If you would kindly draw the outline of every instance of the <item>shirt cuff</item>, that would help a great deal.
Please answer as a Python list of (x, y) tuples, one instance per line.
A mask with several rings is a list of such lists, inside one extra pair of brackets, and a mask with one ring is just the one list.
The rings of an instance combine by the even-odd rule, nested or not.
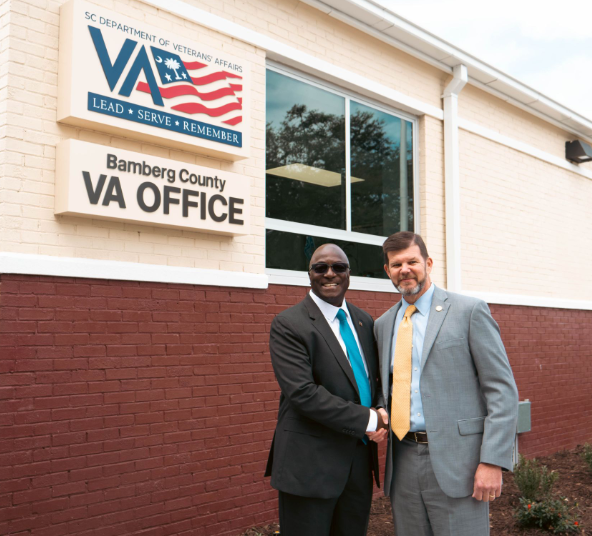
[(366, 432), (375, 432), (377, 427), (377, 419), (378, 419), (376, 411), (372, 409), (370, 409), (370, 416)]

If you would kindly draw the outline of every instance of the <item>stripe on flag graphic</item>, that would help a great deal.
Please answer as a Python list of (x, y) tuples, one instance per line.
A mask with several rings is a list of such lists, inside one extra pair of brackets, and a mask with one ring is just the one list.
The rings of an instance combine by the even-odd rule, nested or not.
[[(225, 70), (220, 70), (218, 66), (205, 64), (197, 61), (183, 62), (178, 55), (157, 48), (151, 47), (162, 85), (158, 87), (166, 106), (173, 110), (190, 115), (197, 115), (194, 119), (199, 119), (199, 114), (204, 114), (210, 117), (220, 118), (221, 123), (233, 126), (242, 122), (242, 76)], [(138, 82), (136, 90), (146, 93), (151, 94), (149, 85), (145, 82)]]

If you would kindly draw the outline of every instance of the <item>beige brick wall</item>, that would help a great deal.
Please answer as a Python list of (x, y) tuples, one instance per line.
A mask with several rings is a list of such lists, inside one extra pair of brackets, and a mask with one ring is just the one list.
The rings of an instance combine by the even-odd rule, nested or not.
[(444, 188), (444, 143), (443, 122), (428, 116), (423, 116), (419, 123), (420, 194), (420, 225), (421, 233), (427, 245), (428, 251), (434, 262), (432, 278), (437, 285), (446, 287), (445, 193)]
[[(557, 127), (480, 89), (467, 84), (459, 96), (459, 116), (503, 135), (510, 137), (561, 158), (565, 158), (565, 142), (575, 140), (576, 136)], [(582, 168), (592, 169), (592, 163), (581, 165)]]
[[(0, 67), (8, 76), (2, 95), (10, 96), (3, 133), (6, 147), (2, 174), (0, 251), (135, 262), (262, 273), (264, 269), (264, 200), (265, 53), (249, 45), (136, 1), (96, 1), (99, 5), (154, 26), (195, 39), (207, 40), (209, 46), (248, 60), (252, 66), (252, 105), (251, 158), (233, 164), (122, 137), (56, 124), (59, 9), (64, 0), (12, 0), (2, 8), (10, 18), (9, 58)], [(157, 228), (133, 224), (54, 215), (55, 147), (61, 140), (71, 138), (244, 174), (251, 178), (253, 235), (233, 238), (196, 232)], [(296, 0), (270, 1), (195, 0), (189, 3), (267, 35), (436, 106), (440, 106), (440, 95), (447, 75)], [(444, 249), (441, 216), (441, 165), (437, 158), (424, 164), (423, 180), (426, 186), (422, 199), (422, 228), (433, 236), (433, 252), (441, 257)], [(435, 147), (441, 157), (441, 124), (428, 119), (420, 145)], [(436, 202), (435, 211), (429, 206)]]
[[(122, 137), (56, 124), (56, 116), (59, 7), (63, 0), (11, 0), (0, 7), (0, 141), (3, 145), (0, 157), (0, 251), (125, 261), (262, 273), (264, 269), (264, 203), (265, 53), (252, 46), (151, 7), (136, 0), (118, 1), (99, 0), (98, 4), (151, 25), (195, 39), (206, 39), (210, 46), (252, 62), (252, 103), (251, 158), (233, 164)], [(483, 290), (556, 297), (573, 284), (553, 285), (563, 269), (548, 258), (574, 257), (579, 268), (590, 266), (592, 247), (582, 248), (564, 233), (564, 229), (577, 230), (584, 239), (591, 222), (586, 207), (592, 206), (592, 181), (461, 130), (463, 287), (468, 290)], [(54, 217), (53, 194), (56, 143), (68, 137), (243, 174), (251, 178), (253, 235), (233, 238), (218, 235), (72, 217)], [(191, 4), (414, 97), (430, 105), (441, 107), (441, 94), (450, 76), (296, 0), (189, 0)], [(436, 283), (445, 287), (446, 267), (443, 124), (437, 119), (423, 116), (418, 123), (420, 227), (435, 263), (433, 276)], [(459, 100), (461, 117), (563, 158), (568, 133), (471, 86), (466, 86)], [(525, 278), (515, 259), (525, 257), (533, 272)]]
[(549, 164), (462, 130), (460, 136), (462, 248), (462, 284), (464, 289), (567, 299), (592, 300), (592, 236), (589, 231), (592, 227), (592, 180)]
[(3, 215), (4, 201), (2, 197), (2, 191), (8, 183), (7, 172), (7, 168), (10, 157), (6, 150), (6, 141), (8, 133), (11, 130), (8, 125), (9, 88), (8, 83), (9, 49), (10, 15), (9, 2), (5, 2), (0, 5), (0, 232), (3, 232), (7, 225), (7, 219)]
[[(2, 124), (5, 148), (3, 154), (0, 199), (1, 226), (0, 251), (134, 262), (262, 273), (264, 269), (264, 174), (265, 53), (251, 46), (169, 15), (160, 14), (153, 8), (138, 2), (97, 2), (106, 8), (192, 39), (204, 39), (212, 47), (249, 61), (252, 67), (252, 107), (251, 158), (235, 163), (227, 162), (94, 131), (56, 124), (59, 8), (62, 1), (12, 0), (2, 5), (8, 7), (10, 19), (8, 61), (2, 61), (2, 96), (9, 95), (6, 123)], [(55, 145), (68, 137), (242, 174), (250, 178), (252, 201), (252, 235), (234, 238), (197, 232), (158, 228), (133, 224), (54, 215)], [(5, 56), (5, 41), (2, 33), (2, 52)]]

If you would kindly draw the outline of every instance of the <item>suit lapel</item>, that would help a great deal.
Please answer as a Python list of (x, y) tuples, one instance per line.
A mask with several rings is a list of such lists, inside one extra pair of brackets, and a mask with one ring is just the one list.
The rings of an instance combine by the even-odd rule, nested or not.
[[(436, 338), (445, 319), (450, 305), (447, 300), (447, 292), (437, 287), (436, 287), (433, 295), (428, 322), (425, 335), (421, 360), (421, 369), (422, 371), (428, 358)], [(440, 312), (436, 309), (440, 307)]]
[(384, 320), (382, 323), (383, 328), (382, 335), (382, 340), (378, 342), (382, 345), (381, 354), (383, 357), (381, 361), (381, 375), (383, 390), (383, 394), (386, 400), (388, 400), (390, 388), (390, 384), (389, 380), (390, 376), (390, 366), (392, 358), (392, 353), (391, 353), (395, 322), (396, 316), (401, 306), (402, 301), (398, 301), (385, 315)]
[(355, 389), (359, 396), (357, 385), (351, 366), (338, 341), (322, 313), (309, 295), (307, 295), (304, 300), (305, 305), (309, 313), (313, 325), (322, 336), (342, 369)]
[(372, 368), (373, 361), (371, 358), (374, 352), (372, 348), (368, 346), (368, 333), (369, 325), (365, 326), (363, 321), (355, 308), (347, 304), (348, 310), (352, 318), (352, 322), (356, 330), (358, 339), (362, 348), (366, 363), (366, 365), (369, 369), (370, 382), (371, 388), (371, 396), (374, 401), (374, 399), (376, 388), (376, 383), (374, 379), (377, 371)]
[(372, 348), (368, 347), (367, 335), (367, 331), (368, 327), (365, 327), (362, 320), (359, 316), (356, 310), (348, 305), (348, 310), (350, 314), (355, 328), (357, 333), (358, 339), (361, 345), (365, 356), (371, 356)]

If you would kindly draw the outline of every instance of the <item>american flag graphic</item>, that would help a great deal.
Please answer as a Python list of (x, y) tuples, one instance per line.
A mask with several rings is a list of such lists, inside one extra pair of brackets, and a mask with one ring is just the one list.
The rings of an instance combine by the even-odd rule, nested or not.
[[(211, 65), (197, 61), (183, 62), (177, 54), (151, 47), (155, 62), (162, 82), (158, 87), (162, 97), (172, 110), (188, 114), (198, 121), (202, 114), (212, 118), (218, 118), (221, 123), (232, 126), (242, 123), (242, 93), (243, 87), (241, 75), (222, 69), (216, 64)], [(146, 93), (151, 93), (149, 85), (145, 82), (138, 82), (136, 90)]]

